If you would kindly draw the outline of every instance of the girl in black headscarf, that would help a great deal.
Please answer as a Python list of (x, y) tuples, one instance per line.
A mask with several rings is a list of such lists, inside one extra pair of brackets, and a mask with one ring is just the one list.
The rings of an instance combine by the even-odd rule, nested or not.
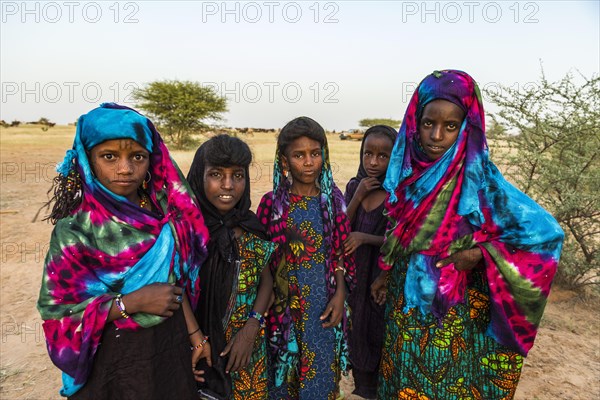
[(347, 213), (352, 225), (352, 232), (344, 244), (346, 253), (355, 253), (357, 284), (349, 296), (348, 303), (351, 309), (351, 329), (349, 333), (349, 348), (355, 386), (354, 394), (368, 399), (376, 398), (378, 371), (383, 342), (384, 324), (384, 307), (375, 303), (370, 294), (370, 285), (380, 273), (377, 263), (384, 236), (387, 220), (383, 215), (386, 193), (382, 186), (397, 133), (392, 127), (377, 124), (366, 131), (362, 141), (360, 165), (356, 176), (349, 181), (346, 188), (345, 199), (347, 206)]
[(251, 210), (249, 168), (252, 156), (249, 146), (239, 139), (225, 135), (218, 135), (205, 142), (197, 151), (188, 176), (189, 183), (197, 197), (209, 231), (208, 257), (200, 272), (200, 295), (196, 312), (196, 317), (203, 332), (210, 337), (211, 356), (208, 365), (198, 365), (198, 369), (205, 372), (197, 377), (200, 398), (227, 399), (244, 399), (250, 397), (257, 399), (267, 398), (266, 347), (263, 315), (267, 308), (273, 286), (270, 270), (265, 267), (275, 247), (273, 243), (265, 240), (265, 230)]

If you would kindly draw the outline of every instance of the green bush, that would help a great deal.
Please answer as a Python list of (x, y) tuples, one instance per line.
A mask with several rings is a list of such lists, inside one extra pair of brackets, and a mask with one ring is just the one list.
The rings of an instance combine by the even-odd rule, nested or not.
[(163, 136), (177, 148), (185, 148), (195, 144), (193, 137), (194, 133), (201, 133), (210, 128), (204, 120), (222, 121), (221, 113), (228, 111), (226, 98), (221, 96), (211, 87), (203, 86), (199, 83), (188, 81), (171, 81), (167, 80), (151, 82), (142, 88), (134, 90), (132, 94), (134, 99), (138, 102), (137, 106), (146, 112), (150, 118), (159, 128)]
[(486, 93), (501, 110), (491, 115), (494, 122), (503, 126), (502, 141), (506, 143), (507, 151), (494, 152), (494, 157), (507, 167), (506, 176), (518, 187), (552, 213), (565, 231), (565, 241), (558, 272), (555, 281), (563, 286), (574, 289), (589, 285), (600, 286), (600, 77), (588, 78), (570, 73), (558, 82), (549, 82), (542, 71), (541, 82), (518, 89), (503, 87), (498, 91)]

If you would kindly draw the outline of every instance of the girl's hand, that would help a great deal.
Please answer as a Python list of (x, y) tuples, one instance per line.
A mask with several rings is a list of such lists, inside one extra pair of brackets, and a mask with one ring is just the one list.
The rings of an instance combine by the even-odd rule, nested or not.
[(131, 314), (140, 312), (167, 317), (171, 317), (174, 311), (180, 308), (183, 298), (183, 288), (167, 283), (154, 283), (143, 287), (133, 292), (123, 296), (123, 302), (126, 308), (127, 313)]
[(381, 306), (381, 305), (385, 304), (387, 295), (387, 271), (382, 271), (378, 277), (374, 281), (371, 286), (371, 296), (375, 303)]
[(344, 246), (345, 254), (346, 255), (352, 254), (356, 249), (364, 243), (364, 234), (361, 232), (351, 232), (348, 236), (344, 242)]
[(371, 191), (381, 188), (381, 184), (376, 177), (364, 177), (360, 182), (357, 188), (354, 196), (362, 201)]
[(204, 382), (205, 380), (203, 376), (205, 371), (203, 370), (197, 370), (196, 367), (197, 363), (203, 358), (206, 358), (206, 362), (209, 367), (213, 366), (212, 365), (211, 352), (211, 347), (208, 341), (202, 347), (198, 349), (194, 349), (192, 353), (192, 370), (194, 375), (194, 379), (199, 382)]
[(329, 321), (322, 324), (323, 328), (331, 328), (337, 326), (341, 322), (344, 312), (345, 290), (342, 285), (341, 289), (339, 286), (332, 298), (329, 302), (326, 308), (324, 313), (320, 316), (320, 320), (325, 320), (329, 317)]
[(220, 356), (223, 357), (230, 353), (229, 359), (225, 368), (226, 373), (235, 372), (248, 366), (253, 349), (256, 336), (260, 329), (259, 321), (254, 318), (250, 318), (243, 327), (227, 344)]
[(193, 370), (194, 380), (198, 382), (204, 382), (206, 381), (204, 377), (203, 376), (205, 372), (204, 370), (197, 370), (194, 366)]
[(449, 264), (453, 263), (456, 270), (463, 271), (470, 270), (474, 268), (482, 260), (483, 256), (482, 252), (480, 248), (476, 246), (476, 247), (467, 250), (463, 250), (453, 254), (450, 256), (437, 262), (435, 267), (441, 268)]

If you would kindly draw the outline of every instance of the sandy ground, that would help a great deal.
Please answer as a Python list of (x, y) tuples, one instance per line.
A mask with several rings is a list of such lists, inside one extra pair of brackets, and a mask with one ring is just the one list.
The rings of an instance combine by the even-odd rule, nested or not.
[[(52, 364), (47, 356), (40, 318), (35, 306), (38, 295), (43, 262), (52, 226), (44, 221), (31, 222), (33, 217), (43, 203), (54, 174), (54, 164), (60, 160), (72, 142), (74, 128), (56, 127), (45, 133), (38, 128), (0, 128), (0, 161), (2, 166), (0, 208), (1, 229), (0, 310), (1, 335), (0, 348), (0, 399), (57, 399), (61, 373)], [(600, 399), (600, 321), (598, 300), (584, 300), (567, 291), (554, 288), (543, 319), (536, 344), (526, 360), (516, 399)], [(274, 153), (274, 138), (257, 136), (246, 138), (256, 156), (258, 168), (253, 183), (253, 205), (257, 204), (260, 197), (271, 185), (268, 167)], [(338, 161), (334, 169), (336, 179), (343, 189), (347, 180), (357, 170), (359, 142), (341, 142), (333, 135), (330, 139), (332, 160)], [(174, 152), (174, 156), (184, 171), (188, 169), (194, 152)], [(350, 395), (353, 385), (350, 377), (343, 380), (343, 387), (348, 399), (360, 399)]]

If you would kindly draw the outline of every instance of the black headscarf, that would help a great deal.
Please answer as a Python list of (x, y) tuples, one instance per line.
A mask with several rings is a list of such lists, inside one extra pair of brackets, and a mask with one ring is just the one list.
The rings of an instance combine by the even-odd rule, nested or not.
[[(367, 137), (373, 134), (381, 134), (388, 137), (391, 141), (393, 146), (394, 142), (395, 143), (398, 132), (393, 128), (389, 126), (385, 125), (376, 125), (369, 128), (365, 133), (362, 140), (360, 151), (360, 164), (357, 173), (356, 177), (351, 179), (357, 179), (359, 183), (359, 181), (368, 176), (363, 164), (363, 153), (364, 147)], [(386, 176), (385, 172), (382, 176), (377, 177), (382, 184)]]
[[(232, 312), (231, 296), (237, 293), (232, 291), (237, 285), (237, 278), (239, 274), (239, 258), (233, 228), (239, 227), (264, 239), (266, 236), (264, 228), (250, 208), (251, 204), (250, 191), (249, 168), (251, 153), (244, 164), (246, 186), (242, 197), (235, 207), (225, 215), (221, 215), (207, 198), (204, 189), (204, 175), (207, 164), (222, 167), (230, 167), (237, 164), (212, 164), (207, 158), (211, 159), (209, 140), (198, 149), (193, 160), (187, 179), (198, 200), (205, 222), (210, 234), (207, 260), (200, 270), (200, 294), (195, 316), (204, 334), (210, 337), (212, 356), (212, 369), (204, 365), (197, 368), (205, 370), (205, 383), (198, 383), (199, 388), (217, 398), (231, 398), (231, 377), (225, 373), (227, 358), (218, 355), (224, 350), (226, 343), (225, 330)], [(210, 140), (220, 140), (234, 147), (241, 140), (224, 135), (220, 135)], [(216, 159), (223, 159), (223, 155), (219, 154)]]
[[(395, 143), (398, 132), (392, 127), (385, 125), (376, 125), (368, 128), (363, 137), (360, 150), (360, 163), (356, 177), (352, 178), (348, 183), (348, 186), (358, 185), (362, 179), (368, 176), (363, 164), (363, 153), (364, 147), (367, 137), (373, 134), (380, 134), (388, 137), (391, 141), (392, 145)], [(373, 234), (383, 233), (385, 230), (387, 219), (383, 217), (378, 224)], [(377, 178), (382, 185), (386, 176), (385, 173), (378, 177)], [(353, 223), (353, 227), (357, 223), (356, 219)]]

